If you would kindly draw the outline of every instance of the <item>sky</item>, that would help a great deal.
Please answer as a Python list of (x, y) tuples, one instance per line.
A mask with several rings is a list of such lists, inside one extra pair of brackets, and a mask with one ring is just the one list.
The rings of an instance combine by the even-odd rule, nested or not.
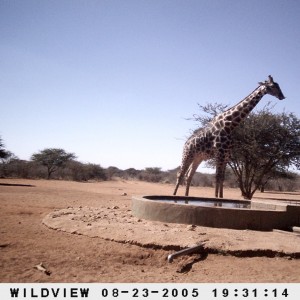
[(300, 67), (300, 2), (296, 0), (243, 0), (50, 0), (0, 0), (0, 135), (6, 148), (21, 159), (29, 160), (32, 154), (47, 148), (61, 148), (76, 155), (80, 162), (99, 164), (104, 167), (115, 166), (121, 169), (133, 168), (160, 167), (165, 171), (180, 166), (183, 145), (188, 136), (198, 126), (195, 122), (187, 119), (200, 112), (198, 106), (217, 102), (232, 106), (245, 97), (270, 75), (278, 82), (286, 98), (282, 102), (268, 95), (263, 98), (256, 109), (260, 109), (269, 101), (275, 104), (274, 112), (291, 112), (300, 117), (299, 97), (300, 93), (299, 75)]

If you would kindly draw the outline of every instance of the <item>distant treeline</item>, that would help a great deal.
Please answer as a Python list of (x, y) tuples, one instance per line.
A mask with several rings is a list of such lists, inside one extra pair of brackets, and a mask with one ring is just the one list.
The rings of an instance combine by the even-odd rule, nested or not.
[[(99, 164), (84, 163), (74, 160), (69, 160), (63, 167), (59, 168), (51, 174), (51, 179), (59, 180), (82, 181), (80, 182), (95, 181), (102, 181), (123, 179), (124, 180), (137, 180), (151, 182), (175, 184), (178, 168), (166, 171), (161, 170), (159, 167), (151, 167), (140, 170), (133, 168), (123, 170), (113, 166), (106, 168), (101, 167)], [(0, 178), (13, 178), (36, 179), (47, 179), (48, 177), (47, 167), (35, 161), (31, 161), (21, 160), (17, 158), (13, 158), (8, 160), (0, 160)], [(289, 191), (295, 191), (300, 189), (300, 176), (290, 178), (282, 178), (270, 180), (265, 188), (266, 190)], [(197, 172), (194, 177), (191, 186), (214, 187), (214, 174), (208, 174)], [(238, 184), (236, 178), (228, 167), (226, 178), (225, 186), (231, 188), (238, 188)]]

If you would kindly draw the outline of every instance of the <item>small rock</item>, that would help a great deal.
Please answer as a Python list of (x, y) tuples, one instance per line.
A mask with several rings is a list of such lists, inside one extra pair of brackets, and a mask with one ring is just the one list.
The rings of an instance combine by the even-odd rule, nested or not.
[(188, 227), (187, 225), (187, 230), (192, 231), (194, 231), (197, 226), (195, 225), (189, 225)]
[(119, 207), (118, 206), (114, 206), (114, 207), (111, 208), (113, 209), (119, 209)]
[(127, 196), (127, 193), (124, 192), (122, 195), (123, 196)]

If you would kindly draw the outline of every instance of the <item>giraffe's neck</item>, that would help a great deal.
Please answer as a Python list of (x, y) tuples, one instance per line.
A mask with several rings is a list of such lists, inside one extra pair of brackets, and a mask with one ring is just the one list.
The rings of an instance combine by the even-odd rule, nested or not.
[(237, 104), (231, 108), (222, 113), (215, 117), (213, 121), (218, 128), (224, 127), (227, 132), (230, 132), (244, 120), (254, 108), (266, 93), (266, 86), (259, 86), (259, 87), (252, 92), (252, 93)]

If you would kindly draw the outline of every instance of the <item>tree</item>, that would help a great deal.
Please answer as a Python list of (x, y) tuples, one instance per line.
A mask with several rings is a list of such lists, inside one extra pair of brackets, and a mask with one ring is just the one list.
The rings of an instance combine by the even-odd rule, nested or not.
[(260, 192), (264, 192), (266, 187), (272, 186), (276, 185), (276, 189), (280, 191), (295, 191), (296, 183), (298, 178), (298, 174), (290, 171), (282, 170), (282, 171), (277, 168), (274, 168), (276, 169), (272, 171), (265, 176), (260, 187), (259, 188)]
[(162, 180), (163, 176), (163, 172), (162, 172), (160, 167), (148, 167), (139, 174), (139, 179), (151, 182), (159, 182)]
[(291, 166), (295, 166), (299, 169), (300, 155), (300, 120), (292, 113), (288, 114), (284, 113), (277, 114), (273, 114), (268, 110), (264, 110), (256, 113), (252, 113), (233, 133), (233, 147), (229, 164), (237, 178), (243, 197), (247, 199), (251, 199), (257, 189), (262, 188), (271, 178), (286, 177)]
[[(235, 175), (244, 198), (251, 199), (256, 190), (266, 184), (269, 179), (274, 178), (274, 175), (284, 177), (288, 172), (290, 167), (294, 166), (299, 169), (300, 167), (300, 120), (293, 114), (282, 113), (278, 114), (272, 114), (268, 105), (260, 111), (252, 112), (233, 132), (233, 146), (229, 163), (230, 166)], [(216, 105), (199, 106), (204, 112), (209, 113), (211, 117), (194, 116), (195, 120), (201, 123), (202, 126), (222, 110), (222, 105), (214, 104)], [(215, 161), (211, 160), (209, 163), (213, 165)]]
[(146, 167), (145, 170), (147, 173), (154, 175), (159, 175), (161, 172), (161, 168), (159, 167)]
[(106, 176), (108, 180), (110, 180), (114, 177), (119, 177), (121, 178), (123, 174), (123, 171), (120, 169), (114, 166), (109, 166), (105, 171)]
[(205, 115), (201, 115), (195, 114), (194, 113), (193, 118), (189, 118), (186, 120), (193, 120), (199, 123), (200, 123), (201, 127), (203, 127), (207, 125), (211, 120), (219, 114), (225, 111), (229, 106), (224, 104), (214, 103), (209, 103), (205, 105), (202, 105), (198, 103), (198, 106), (200, 110), (201, 111), (207, 114)]
[(62, 175), (63, 178), (71, 179), (77, 181), (99, 180), (106, 180), (106, 175), (104, 170), (100, 165), (88, 163), (89, 164), (85, 164), (75, 160), (72, 160), (67, 163), (65, 168), (61, 175)]
[(6, 177), (10, 175), (9, 169), (9, 165), (14, 164), (12, 163), (18, 160), (18, 157), (13, 153), (9, 151), (6, 151), (4, 155), (0, 157), (0, 177)]
[(126, 179), (131, 178), (131, 179), (133, 178), (137, 178), (138, 176), (141, 172), (141, 171), (134, 168), (129, 168), (125, 170), (124, 171), (123, 177)]
[(43, 150), (38, 153), (33, 154), (31, 158), (34, 161), (46, 167), (47, 167), (47, 179), (50, 179), (51, 175), (59, 169), (65, 167), (66, 163), (71, 160), (76, 158), (76, 156), (72, 153), (66, 153), (65, 150), (56, 148), (48, 148)]
[(4, 159), (8, 156), (8, 152), (4, 149), (4, 145), (2, 141), (2, 139), (0, 136), (0, 156), (1, 160), (2, 158)]

